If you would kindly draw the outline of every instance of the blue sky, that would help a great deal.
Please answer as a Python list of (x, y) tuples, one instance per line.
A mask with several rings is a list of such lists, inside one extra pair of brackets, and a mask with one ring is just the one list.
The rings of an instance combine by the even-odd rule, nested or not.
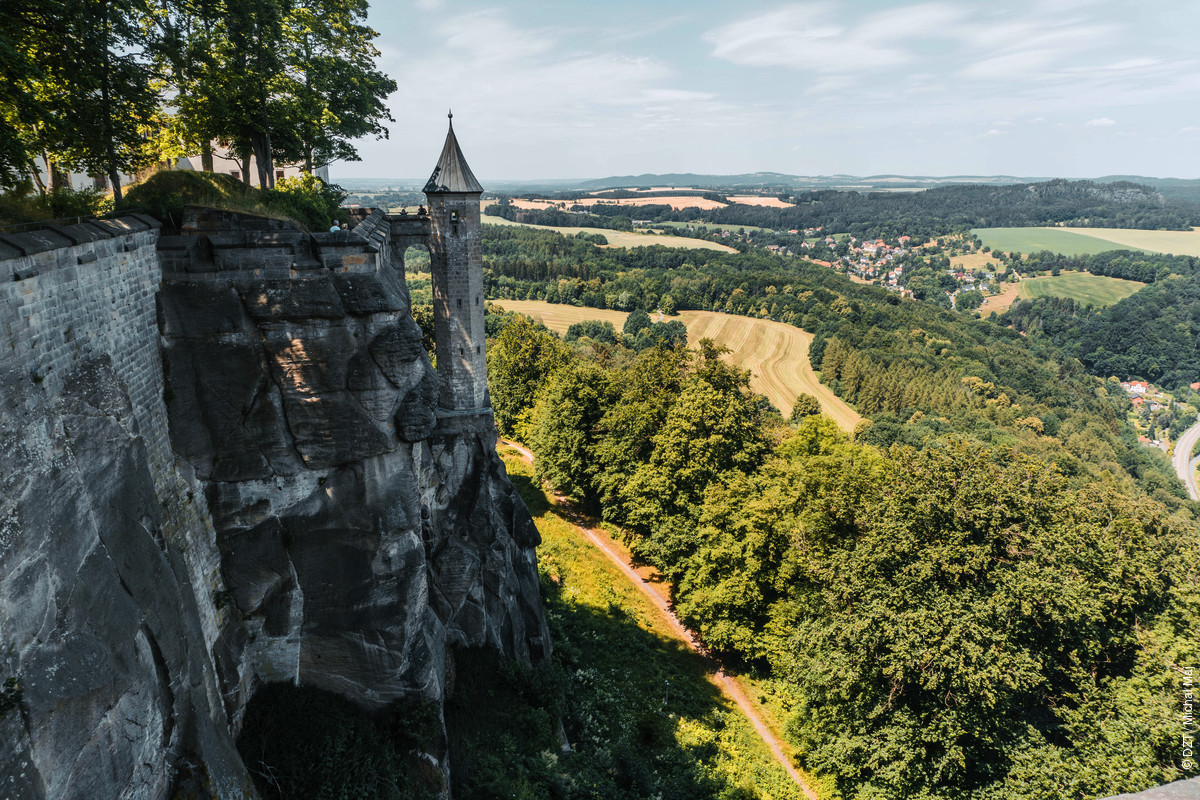
[(369, 21), (380, 33), (381, 68), (400, 84), (389, 102), (396, 119), (387, 142), (361, 142), (362, 163), (334, 164), (332, 177), (425, 177), (440, 151), (447, 106), (454, 107), (456, 130), (468, 160), (481, 180), (599, 177), (650, 172), (837, 174), (1000, 174), (1077, 177), (1123, 174), (1200, 178), (1200, 3), (1195, 0), (947, 0), (939, 2), (836, 1), (792, 2), (635, 2), (631, 0), (520, 0), (492, 3), (463, 0), (397, 0), (373, 4)]

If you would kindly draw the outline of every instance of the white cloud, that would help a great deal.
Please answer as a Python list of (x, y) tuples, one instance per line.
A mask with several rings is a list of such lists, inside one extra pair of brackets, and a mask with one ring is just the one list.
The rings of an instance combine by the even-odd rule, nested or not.
[(1092, 119), (1085, 123), (1085, 127), (1111, 127), (1117, 124), (1113, 119), (1106, 117), (1102, 117), (1098, 118)]
[(836, 7), (829, 3), (809, 3), (792, 6), (747, 18), (708, 32), (703, 39), (713, 45), (712, 56), (743, 66), (784, 67), (834, 73), (865, 71), (908, 63), (912, 56), (894, 44), (896, 39), (882, 35), (877, 26), (867, 25), (854, 29), (834, 20)]

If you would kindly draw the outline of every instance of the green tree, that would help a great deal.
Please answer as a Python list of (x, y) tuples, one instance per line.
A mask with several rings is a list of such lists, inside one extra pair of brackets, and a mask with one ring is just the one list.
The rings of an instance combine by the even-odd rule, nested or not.
[(637, 336), (639, 332), (650, 327), (652, 323), (649, 314), (644, 310), (639, 308), (629, 314), (626, 319), (623, 326), (622, 331), (626, 336)]
[(0, 99), (0, 111), (5, 123), (0, 139), (0, 171), (11, 186), (21, 173), (37, 174), (32, 162), (35, 154), (42, 154), (52, 181), (57, 182), (56, 171), (74, 169), (109, 176), (118, 202), (121, 198), (120, 173), (134, 172), (156, 159), (150, 137), (160, 105), (160, 83), (149, 56), (150, 40), (143, 26), (149, 10), (143, 0), (69, 0), (32, 4), (18, 0), (11, 13), (6, 7), (6, 33), (0, 35), (0, 66), (4, 71)]
[(654, 449), (647, 463), (639, 467), (623, 490), (626, 521), (642, 538), (635, 549), (674, 578), (685, 568), (683, 561), (694, 545), (694, 524), (703, 503), (704, 494), (710, 484), (730, 470), (746, 473), (755, 469), (767, 451), (760, 410), (748, 391), (749, 374), (724, 363), (719, 356), (727, 351), (706, 338), (700, 342), (700, 355), (694, 373), (685, 381), (681, 393), (668, 412), (662, 428), (653, 437)]
[(489, 393), (498, 428), (504, 436), (520, 436), (519, 421), (534, 404), (537, 392), (545, 380), (557, 370), (568, 363), (570, 351), (557, 337), (527, 317), (519, 316), (504, 328), (503, 332), (488, 345)]
[(307, 172), (337, 160), (360, 160), (351, 140), (369, 136), (386, 139), (388, 132), (382, 123), (393, 119), (383, 101), (396, 89), (396, 82), (374, 68), (379, 52), (372, 42), (379, 35), (365, 24), (368, 0), (305, 0), (290, 5), (282, 24), (286, 68), (278, 102), (280, 123), (272, 143), (280, 160), (302, 162)]
[(639, 353), (634, 361), (619, 372), (611, 382), (620, 389), (620, 396), (613, 402), (600, 423), (601, 436), (596, 445), (595, 454), (599, 469), (596, 485), (602, 510), (606, 520), (624, 521), (623, 490), (639, 467), (648, 461), (654, 448), (653, 438), (660, 430), (671, 406), (680, 394), (690, 361), (690, 353), (681, 349), (652, 348)]
[[(1179, 531), (1166, 520), (1160, 505), (1131, 499), (1104, 485), (1074, 492), (1054, 468), (1024, 457), (996, 464), (992, 451), (954, 442), (924, 451), (893, 449), (878, 493), (865, 497), (851, 526), (800, 525), (804, 570), (814, 588), (801, 600), (793, 676), (805, 700), (791, 727), (814, 769), (839, 773), (839, 788), (845, 797), (959, 797), (1003, 781), (1020, 753), (1071, 746), (1086, 725), (1072, 710), (1112, 691), (1137, 665), (1144, 621), (1164, 606), (1177, 570)], [(1172, 763), (1166, 736), (1152, 751), (1159, 764)], [(1083, 794), (1102, 794), (1116, 786), (1094, 786)], [(1157, 769), (1155, 776), (1173, 775), (1172, 769)]]
[(790, 418), (792, 422), (799, 422), (808, 417), (820, 414), (822, 410), (820, 402), (814, 395), (807, 393), (800, 393), (797, 397), (794, 403)]
[(595, 455), (599, 423), (614, 400), (607, 371), (593, 362), (576, 359), (553, 373), (538, 394), (538, 400), (530, 415), (528, 443), (535, 455), (538, 474), (576, 501), (591, 504), (596, 495), (592, 484), (601, 464)]

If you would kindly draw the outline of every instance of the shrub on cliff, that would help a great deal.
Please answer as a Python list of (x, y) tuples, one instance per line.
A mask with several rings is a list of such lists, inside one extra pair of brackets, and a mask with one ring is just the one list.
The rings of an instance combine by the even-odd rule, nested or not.
[(200, 205), (290, 220), (308, 231), (322, 231), (328, 229), (332, 221), (347, 222), (349, 214), (339, 206), (345, 195), (343, 190), (310, 175), (280, 180), (274, 189), (260, 190), (245, 184), (227, 175), (194, 171), (172, 170), (157, 172), (142, 183), (130, 189), (126, 195), (126, 204), (144, 211), (174, 229), (180, 226), (184, 205)]
[(287, 178), (277, 181), (274, 189), (268, 189), (262, 192), (263, 203), (266, 207), (291, 219), (310, 231), (320, 231), (328, 229), (332, 221), (349, 222), (348, 212), (340, 206), (346, 194), (339, 186), (327, 183), (313, 175), (303, 174), (293, 178)]
[(129, 189), (125, 199), (126, 205), (140, 209), (159, 220), (168, 228), (178, 228), (181, 223), (184, 205), (201, 205), (251, 213), (264, 213), (266, 209), (257, 190), (227, 175), (194, 171), (171, 170), (157, 172), (145, 181)]
[(74, 190), (67, 188), (56, 189), (43, 194), (35, 193), (28, 182), (0, 195), (0, 224), (6, 225), (74, 217), (89, 217), (101, 215), (112, 210), (112, 200), (93, 189)]

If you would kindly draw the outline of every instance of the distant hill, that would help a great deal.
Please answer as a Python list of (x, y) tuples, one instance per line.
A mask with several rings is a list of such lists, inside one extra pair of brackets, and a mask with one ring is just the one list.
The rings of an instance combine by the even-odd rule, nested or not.
[(1110, 175), (1095, 179), (1097, 183), (1130, 182), (1151, 186), (1168, 199), (1195, 202), (1200, 202), (1200, 179), (1156, 178), (1122, 175)]
[(967, 184), (1000, 185), (1040, 182), (1049, 179), (1034, 177), (961, 175), (949, 176), (908, 176), (893, 174), (862, 176), (839, 174), (824, 176), (801, 176), (772, 172), (757, 172), (734, 175), (722, 175), (687, 173), (646, 174), (609, 177), (578, 182), (577, 188), (590, 191), (615, 188), (630, 188), (656, 186), (728, 189), (780, 188), (799, 189), (828, 189), (870, 191), (905, 190), (920, 190), (942, 186)]
[[(1047, 182), (1053, 178), (1003, 175), (916, 176), (893, 174), (858, 176), (844, 174), (804, 176), (773, 172), (757, 172), (729, 175), (686, 173), (649, 173), (592, 179), (550, 179), (526, 181), (502, 180), (484, 180), (485, 187), (492, 192), (525, 193), (533, 191), (561, 192), (573, 190), (594, 191), (607, 189), (640, 188), (655, 186), (708, 188), (722, 190), (748, 190), (765, 188), (857, 191), (862, 192), (887, 191), (915, 191), (948, 186), (973, 185), (1001, 186)], [(1158, 178), (1133, 175), (1108, 175), (1094, 179), (1095, 183), (1127, 182), (1151, 187), (1170, 200), (1200, 202), (1200, 179)], [(339, 178), (334, 181), (350, 191), (417, 190), (423, 184), (423, 180), (392, 178)]]

